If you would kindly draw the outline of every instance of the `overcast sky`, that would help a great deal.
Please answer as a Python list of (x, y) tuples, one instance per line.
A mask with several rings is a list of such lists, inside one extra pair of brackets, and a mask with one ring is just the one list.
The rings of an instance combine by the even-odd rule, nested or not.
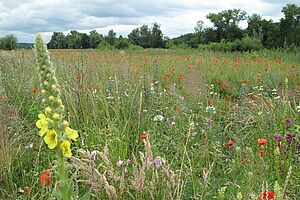
[[(0, 37), (9, 34), (15, 34), (18, 38), (19, 42), (32, 42), (36, 32), (41, 32), (47, 42), (54, 31), (60, 31), (66, 34), (71, 30), (76, 30), (87, 33), (91, 30), (96, 30), (101, 33), (106, 35), (109, 29), (113, 29), (119, 35), (127, 36), (134, 28), (146, 24), (150, 25), (155, 22), (161, 25), (161, 29), (165, 36), (173, 37), (194, 31), (194, 27), (199, 19), (204, 21), (206, 26), (211, 26), (210, 22), (206, 19), (206, 15), (211, 12), (216, 13), (226, 9), (239, 8), (245, 11), (249, 14), (257, 13), (266, 19), (272, 19), (277, 22), (282, 16), (281, 9), (288, 3), (293, 3), (300, 6), (300, 0), (154, 0), (150, 1), (136, 0), (0, 0)], [(240, 25), (246, 27), (246, 21)]]

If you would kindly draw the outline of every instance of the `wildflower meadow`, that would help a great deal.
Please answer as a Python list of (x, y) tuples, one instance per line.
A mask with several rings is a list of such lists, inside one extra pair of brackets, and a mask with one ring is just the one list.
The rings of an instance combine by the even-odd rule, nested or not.
[(209, 200), (213, 199), (254, 200), (300, 200), (300, 51), (274, 50), (263, 49), (256, 52), (215, 52), (211, 50), (188, 49), (86, 50), (47, 50), (41, 35), (37, 33), (34, 48), (29, 50), (0, 51), (0, 199), (79, 199), (83, 200), (92, 199), (180, 199)]

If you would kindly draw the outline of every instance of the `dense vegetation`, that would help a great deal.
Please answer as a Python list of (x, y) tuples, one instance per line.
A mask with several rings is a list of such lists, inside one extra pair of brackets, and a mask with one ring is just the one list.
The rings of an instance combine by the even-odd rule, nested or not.
[[(268, 200), (298, 200), (300, 183), (299, 175), (300, 149), (300, 106), (299, 53), (266, 50), (249, 53), (231, 53), (191, 50), (180, 50), (148, 49), (144, 50), (97, 51), (93, 50), (50, 50), (51, 59), (56, 70), (56, 79), (50, 79), (53, 75), (53, 70), (46, 70), (47, 74), (42, 74), (48, 81), (39, 80), (35, 56), (33, 50), (1, 51), (0, 59), (0, 199), (53, 199), (62, 183), (56, 155), (57, 151), (49, 149), (49, 139), (42, 138), (43, 134), (39, 133), (42, 118), (41, 113), (48, 114), (55, 110), (54, 105), (64, 105), (64, 117), (79, 134), (77, 141), (72, 141), (72, 156), (66, 160), (69, 178), (75, 186), (71, 187), (71, 195), (82, 197), (86, 192), (91, 199), (233, 199)], [(57, 96), (62, 100), (55, 100), (50, 109), (44, 107)], [(43, 90), (45, 86), (56, 95), (51, 97)], [(39, 72), (44, 71), (46, 66), (42, 62)], [(58, 119), (57, 115), (53, 114), (53, 118)]]
[(17, 42), (17, 38), (13, 35), (7, 35), (7, 36), (0, 38), (0, 49), (7, 50), (12, 50), (17, 48), (18, 47)]
[[(263, 47), (267, 48), (300, 47), (300, 7), (294, 4), (289, 4), (282, 9), (284, 16), (278, 23), (271, 20), (267, 20), (256, 14), (247, 17), (246, 12), (239, 9), (231, 9), (216, 13), (208, 13), (207, 18), (213, 23), (213, 27), (205, 27), (203, 21), (199, 21), (195, 27), (195, 32), (186, 34), (176, 38), (171, 39), (164, 37), (159, 25), (155, 23), (149, 28), (147, 24), (133, 30), (128, 36), (128, 38), (116, 37), (116, 33), (111, 29), (106, 37), (98, 33), (94, 30), (88, 34), (84, 33), (80, 33), (74, 30), (70, 32), (67, 36), (60, 32), (54, 32), (52, 37), (48, 45), (49, 48), (57, 49), (68, 48), (111, 48), (123, 49), (131, 47), (134, 45), (146, 48), (196, 48), (198, 47), (215, 50), (236, 51), (242, 51), (257, 50)], [(240, 29), (239, 24), (242, 20), (247, 20), (248, 25), (246, 29)]]

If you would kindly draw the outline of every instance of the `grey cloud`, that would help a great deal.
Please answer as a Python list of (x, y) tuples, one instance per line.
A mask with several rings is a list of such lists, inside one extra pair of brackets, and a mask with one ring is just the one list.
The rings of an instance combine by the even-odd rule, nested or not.
[[(122, 26), (122, 34), (127, 30), (127, 34), (131, 31), (133, 26), (139, 26), (143, 24), (150, 24), (156, 21), (162, 24), (162, 28), (165, 33), (173, 36), (182, 34), (193, 31), (193, 26), (196, 24), (186, 25), (189, 23), (196, 23), (197, 20), (205, 20), (205, 14), (212, 12), (218, 12), (222, 10), (230, 8), (241, 8), (250, 14), (255, 13), (265, 16), (280, 17), (282, 7), (288, 3), (299, 3), (300, 0), (289, 1), (273, 0), (256, 0), (262, 3), (263, 7), (259, 8), (244, 5), (253, 5), (252, 1), (240, 1), (241, 3), (231, 4), (221, 0), (208, 1), (196, 0), (154, 0), (150, 1), (136, 0), (124, 0), (122, 1), (116, 0), (52, 0), (34, 1), (36, 0), (1, 0), (0, 5), (0, 36), (6, 33), (16, 33), (20, 41), (26, 38), (26, 41), (37, 32), (47, 32), (60, 31), (67, 32), (73, 29), (80, 30), (100, 29), (104, 31), (111, 27), (117, 28)], [(178, 25), (178, 21), (185, 24)], [(249, 4), (243, 4), (242, 2), (246, 2)], [(201, 12), (201, 16), (196, 14)], [(179, 20), (184, 18), (186, 21)], [(228, 5), (225, 9), (224, 5)], [(167, 27), (166, 30), (163, 26)]]

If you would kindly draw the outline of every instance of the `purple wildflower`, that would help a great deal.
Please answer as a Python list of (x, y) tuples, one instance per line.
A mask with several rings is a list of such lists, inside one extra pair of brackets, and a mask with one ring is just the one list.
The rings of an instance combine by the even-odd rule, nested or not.
[(212, 119), (211, 118), (207, 118), (205, 119), (206, 123), (211, 123), (212, 121)]
[(287, 127), (291, 126), (292, 122), (292, 121), (290, 118), (286, 118), (285, 122), (286, 126)]
[(129, 159), (126, 160), (126, 165), (128, 166), (131, 162), (131, 160)]
[(161, 167), (161, 166), (163, 163), (162, 159), (158, 156), (157, 156), (154, 161), (155, 162), (155, 166), (158, 168)]
[(117, 162), (117, 166), (120, 167), (122, 166), (123, 162), (124, 161), (120, 160)]
[(276, 142), (277, 141), (281, 141), (282, 139), (282, 137), (280, 133), (278, 133), (274, 135), (275, 137)]
[(184, 96), (179, 95), (179, 99), (182, 100), (184, 100)]
[(93, 150), (90, 155), (91, 155), (91, 159), (94, 160), (98, 159), (97, 158), (97, 150)]
[(286, 134), (285, 137), (286, 141), (290, 143), (291, 142), (293, 141), (293, 136), (290, 134)]
[(197, 134), (197, 132), (193, 132), (192, 131), (191, 136), (195, 137)]

